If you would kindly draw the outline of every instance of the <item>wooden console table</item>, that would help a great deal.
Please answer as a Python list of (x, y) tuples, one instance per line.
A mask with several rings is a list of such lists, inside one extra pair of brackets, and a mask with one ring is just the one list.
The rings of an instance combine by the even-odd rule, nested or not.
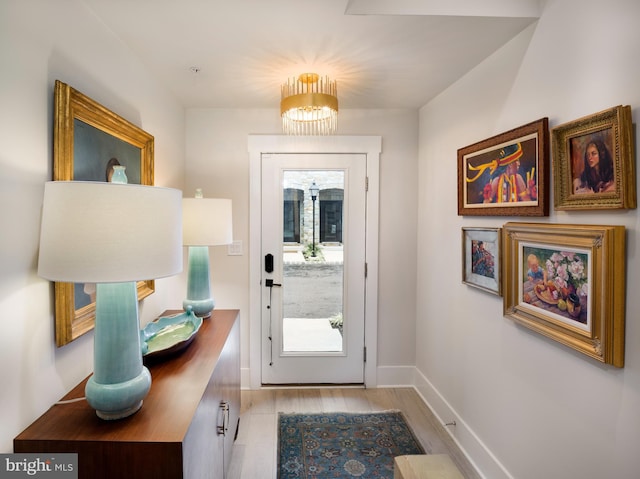
[[(115, 421), (105, 421), (98, 418), (86, 401), (55, 405), (14, 439), (14, 453), (78, 452), (79, 478), (134, 478), (138, 479), (223, 478), (227, 470), (240, 413), (240, 361), (239, 310), (214, 310), (211, 318), (205, 320), (191, 344), (175, 356), (148, 365), (152, 378), (151, 389), (139, 411), (130, 417)], [(85, 379), (62, 399), (67, 400), (84, 396)], [(162, 316), (176, 314), (183, 311), (165, 311)]]

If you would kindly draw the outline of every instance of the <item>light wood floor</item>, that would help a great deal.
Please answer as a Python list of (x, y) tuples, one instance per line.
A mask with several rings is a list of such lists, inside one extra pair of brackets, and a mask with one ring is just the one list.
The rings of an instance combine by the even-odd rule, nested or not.
[(380, 388), (372, 389), (335, 387), (331, 388), (303, 389), (279, 389), (243, 390), (241, 415), (239, 431), (235, 444), (227, 479), (276, 479), (277, 457), (277, 412), (296, 413), (332, 412), (364, 412), (400, 409), (427, 453), (442, 454), (449, 454), (465, 477), (469, 479), (477, 479), (481, 478), (458, 448), (438, 421), (412, 388)]

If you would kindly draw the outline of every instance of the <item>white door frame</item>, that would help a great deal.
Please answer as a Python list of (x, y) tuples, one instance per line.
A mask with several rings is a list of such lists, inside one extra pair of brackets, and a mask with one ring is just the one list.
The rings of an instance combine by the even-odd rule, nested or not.
[(357, 153), (366, 155), (368, 183), (368, 191), (366, 203), (366, 249), (367, 277), (365, 281), (365, 345), (367, 353), (364, 371), (364, 380), (367, 387), (377, 387), (377, 337), (378, 265), (379, 188), (379, 162), (381, 150), (381, 136), (315, 136), (249, 135), (248, 140), (250, 188), (249, 223), (249, 303), (250, 389), (258, 389), (262, 388), (261, 379), (261, 294), (262, 290), (261, 279), (262, 258), (261, 253), (261, 159), (263, 153)]

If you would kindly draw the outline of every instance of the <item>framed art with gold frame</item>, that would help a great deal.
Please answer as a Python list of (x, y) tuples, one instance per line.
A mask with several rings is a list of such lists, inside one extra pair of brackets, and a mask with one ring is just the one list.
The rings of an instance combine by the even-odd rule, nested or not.
[(462, 281), (466, 284), (499, 296), (502, 294), (501, 282), (501, 237), (500, 228), (468, 227), (462, 227)]
[(554, 207), (559, 210), (631, 209), (636, 208), (636, 181), (632, 118), (630, 106), (617, 106), (610, 109), (552, 128)]
[(458, 215), (487, 216), (547, 216), (549, 212), (549, 140), (548, 117), (538, 120), (468, 146), (458, 150)]
[(601, 362), (618, 367), (624, 367), (625, 291), (625, 226), (571, 225), (509, 222), (503, 225), (504, 303), (504, 315), (517, 323)]
[[(129, 183), (153, 185), (154, 137), (63, 82), (56, 79), (54, 93), (54, 155), (53, 180), (109, 181), (113, 163), (126, 166), (126, 174)], [(55, 319), (56, 343), (59, 348), (93, 329), (95, 320), (95, 285), (55, 282)], [(154, 293), (155, 285), (153, 280), (137, 282), (138, 300)]]

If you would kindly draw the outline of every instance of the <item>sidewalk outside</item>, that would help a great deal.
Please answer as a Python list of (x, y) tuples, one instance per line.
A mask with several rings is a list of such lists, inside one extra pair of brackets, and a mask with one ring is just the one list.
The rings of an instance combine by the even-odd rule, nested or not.
[(301, 245), (289, 246), (285, 245), (283, 255), (284, 274), (283, 285), (288, 292), (284, 296), (283, 346), (285, 351), (342, 351), (342, 334), (330, 325), (329, 318), (341, 312), (334, 309), (342, 307), (343, 246), (319, 246), (324, 261), (305, 261)]

